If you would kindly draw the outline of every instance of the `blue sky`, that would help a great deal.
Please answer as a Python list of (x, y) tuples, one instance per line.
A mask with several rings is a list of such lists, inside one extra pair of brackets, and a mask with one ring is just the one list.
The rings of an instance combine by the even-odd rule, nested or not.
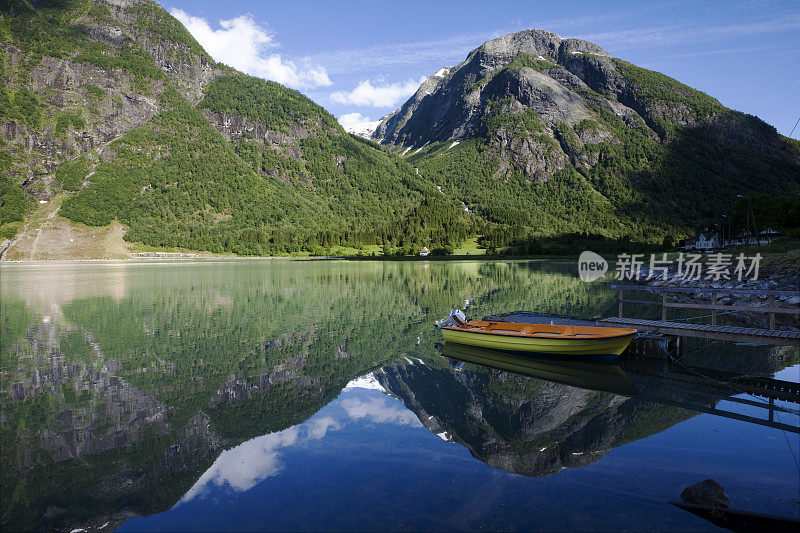
[[(786, 136), (800, 117), (800, 1), (736, 1), (724, 2), (676, 1), (638, 2), (439, 1), (413, 2), (319, 1), (169, 0), (162, 4), (182, 21), (215, 58), (253, 75), (275, 80), (298, 89), (338, 117), (346, 115), (350, 123), (376, 119), (400, 106), (422, 80), (443, 66), (459, 64), (473, 48), (494, 37), (529, 28), (538, 28), (595, 42), (615, 56), (671, 76), (717, 98), (724, 105), (760, 117)], [(800, 125), (791, 137), (800, 139)]]

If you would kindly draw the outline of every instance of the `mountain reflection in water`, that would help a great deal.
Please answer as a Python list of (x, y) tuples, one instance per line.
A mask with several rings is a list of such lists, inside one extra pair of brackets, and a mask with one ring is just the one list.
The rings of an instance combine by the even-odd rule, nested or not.
[[(655, 518), (678, 529), (707, 527), (665, 504), (687, 484), (715, 474), (738, 484), (745, 477), (753, 489), (735, 489), (765, 512), (797, 513), (797, 479), (788, 468), (792, 461), (777, 430), (714, 417), (697, 427), (698, 412), (729, 401), (733, 392), (674, 378), (676, 370), (662, 361), (593, 368), (538, 362), (538, 374), (507, 366), (492, 368), (470, 364), (458, 372), (434, 351), (441, 339), (431, 323), (469, 300), (471, 317), (518, 309), (589, 316), (600, 315), (615, 304), (607, 285), (578, 282), (571, 263), (533, 262), (381, 263), (383, 262), (264, 262), (94, 265), (2, 267), (0, 359), (0, 465), (4, 481), (0, 487), (0, 520), (3, 530), (114, 527), (135, 529), (508, 529), (643, 528)], [(771, 374), (797, 362), (797, 351), (699, 341), (682, 363), (736, 373)], [(623, 488), (626, 495), (602, 489), (576, 495), (575, 488), (601, 474)], [(655, 452), (649, 442), (683, 438), (680, 467), (663, 448)], [(631, 466), (638, 454), (665, 469), (652, 476)], [(756, 472), (744, 466), (766, 450), (769, 458)], [(721, 445), (728, 449), (713, 462), (699, 459)], [(581, 516), (561, 512), (563, 498), (569, 498)], [(609, 499), (627, 510), (623, 517), (609, 506)], [(782, 412), (782, 421), (797, 424), (794, 414)]]
[[(721, 387), (717, 382), (679, 379), (682, 368), (660, 359), (620, 357), (621, 363), (574, 361), (556, 357), (520, 355), (447, 343), (441, 355), (456, 361), (470, 361), (472, 366), (455, 365), (459, 373), (446, 368), (438, 372), (416, 366), (398, 365), (384, 367), (379, 375), (382, 383), (423, 420), (430, 420), (431, 432), (444, 433), (468, 448), (473, 456), (492, 466), (525, 476), (542, 476), (554, 474), (565, 468), (582, 466), (596, 461), (613, 448), (661, 431), (698, 414), (698, 409), (711, 410), (716, 403), (733, 395), (733, 389)], [(758, 361), (761, 373), (770, 373), (782, 368), (787, 350), (777, 349)], [(745, 363), (747, 370), (755, 370), (751, 359), (728, 358), (726, 367), (730, 371)], [(767, 422), (753, 418), (754, 423)], [(501, 386), (502, 394), (494, 392)]]

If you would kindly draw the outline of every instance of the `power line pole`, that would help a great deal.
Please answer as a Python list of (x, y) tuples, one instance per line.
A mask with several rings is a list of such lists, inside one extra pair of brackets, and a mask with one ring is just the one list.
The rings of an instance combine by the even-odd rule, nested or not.
[(757, 248), (760, 253), (760, 240), (758, 234), (754, 213), (752, 207), (751, 196), (748, 194), (747, 199), (748, 210), (749, 210), (753, 225), (753, 234), (756, 241)]

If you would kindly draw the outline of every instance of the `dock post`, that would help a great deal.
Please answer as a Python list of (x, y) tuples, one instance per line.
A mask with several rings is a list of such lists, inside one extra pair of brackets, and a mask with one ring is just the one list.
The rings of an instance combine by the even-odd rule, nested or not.
[(623, 318), (623, 290), (619, 288), (618, 297), (618, 314), (619, 318)]
[[(774, 331), (775, 327), (775, 313), (770, 311), (769, 316), (769, 325), (770, 323), (769, 329)], [(775, 299), (774, 295), (769, 295), (769, 306), (770, 308), (774, 308), (775, 304)]]
[(666, 322), (667, 320), (666, 316), (667, 312), (666, 301), (666, 293), (662, 291), (662, 307), (661, 320), (662, 322)]
[[(717, 311), (716, 309), (712, 307), (712, 325), (716, 325), (717, 323)], [(711, 298), (711, 302), (712, 306), (716, 306), (716, 293), (712, 291)]]

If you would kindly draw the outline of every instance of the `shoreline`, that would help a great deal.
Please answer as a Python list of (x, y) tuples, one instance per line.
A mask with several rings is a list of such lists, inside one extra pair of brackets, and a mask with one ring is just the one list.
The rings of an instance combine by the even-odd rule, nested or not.
[(408, 256), (260, 256), (205, 256), (188, 255), (184, 256), (157, 256), (101, 259), (45, 259), (23, 260), (0, 260), (0, 265), (79, 263), (145, 263), (157, 261), (232, 261), (265, 260), (319, 261), (334, 260), (359, 261), (391, 261), (424, 262), (459, 261), (470, 260), (493, 261), (525, 260), (532, 261), (557, 260), (575, 260), (574, 256), (507, 256), (485, 255), (433, 256), (422, 257)]

